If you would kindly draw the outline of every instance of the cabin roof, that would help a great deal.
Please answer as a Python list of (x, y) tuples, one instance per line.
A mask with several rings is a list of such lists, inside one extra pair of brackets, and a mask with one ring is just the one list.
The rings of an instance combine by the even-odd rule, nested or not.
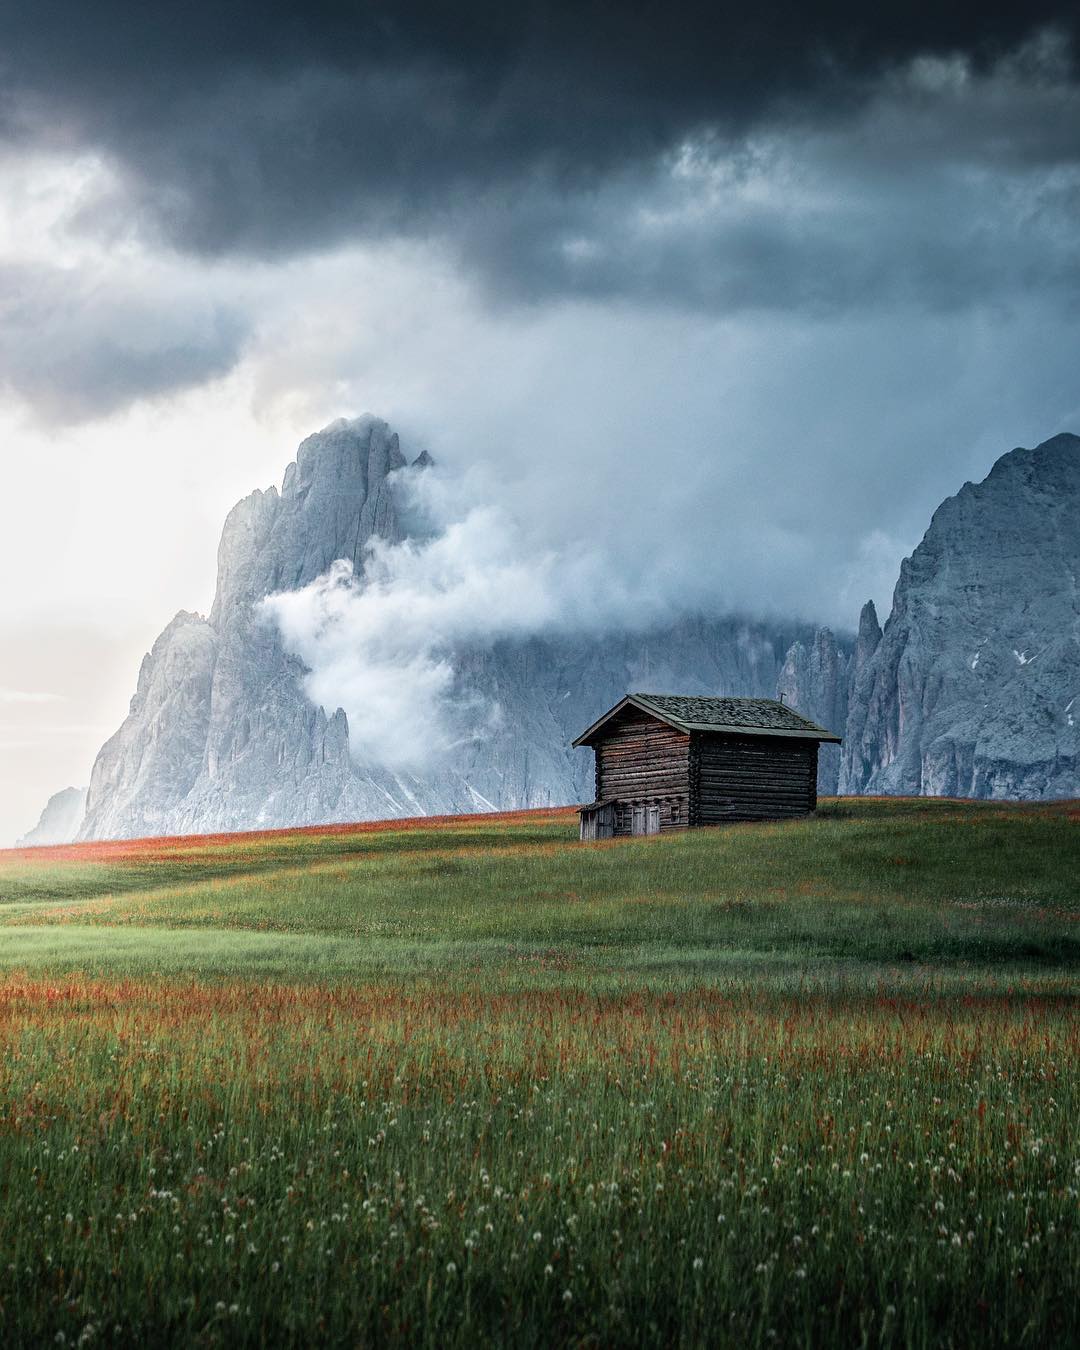
[(796, 737), (840, 744), (839, 736), (807, 719), (785, 704), (771, 699), (671, 695), (661, 694), (629, 693), (578, 737), (573, 743), (574, 747), (589, 744), (598, 737), (605, 724), (628, 706), (632, 706), (684, 732), (724, 732), (733, 734)]

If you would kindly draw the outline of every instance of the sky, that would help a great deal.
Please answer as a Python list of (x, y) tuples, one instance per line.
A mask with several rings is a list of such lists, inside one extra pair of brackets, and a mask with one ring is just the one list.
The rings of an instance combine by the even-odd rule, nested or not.
[[(176, 609), (209, 609), (218, 532), (228, 507), (253, 488), (278, 481), (300, 438), (337, 416), (376, 412), (459, 480), (460, 515), (484, 560), (496, 538), (518, 566), (588, 556), (594, 589), (617, 610), (644, 593), (658, 610), (696, 607), (793, 615), (852, 629), (866, 597), (886, 612), (900, 559), (916, 545), (936, 505), (1008, 449), (1080, 427), (1080, 92), (1073, 7), (1059, 4), (787, 3), (476, 3), (151, 5), (0, 0), (0, 436), (6, 502), (0, 552), (0, 843), (29, 828), (52, 790), (86, 782), (95, 751), (124, 716), (143, 654)], [(545, 603), (539, 623), (558, 626), (567, 611)]]

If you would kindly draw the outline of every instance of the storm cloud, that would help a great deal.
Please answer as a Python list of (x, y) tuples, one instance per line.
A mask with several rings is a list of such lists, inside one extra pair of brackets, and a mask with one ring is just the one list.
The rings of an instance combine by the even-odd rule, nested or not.
[(240, 312), (203, 294), (199, 287), (174, 276), (88, 275), (85, 270), (57, 268), (42, 264), (6, 265), (0, 262), (0, 386), (31, 404), (44, 422), (61, 423), (102, 416), (128, 405), (133, 399), (167, 395), (221, 376), (237, 362), (247, 324)]
[[(1076, 70), (1071, 6), (1051, 1), (971, 6), (834, 0), (812, 5), (782, 0), (751, 6), (677, 3), (415, 3), (212, 4), (203, 0), (182, 7), (46, 0), (34, 6), (10, 6), (0, 24), (1, 130), (12, 144), (95, 148), (115, 162), (122, 186), (87, 212), (86, 222), (104, 228), (132, 219), (178, 248), (204, 254), (282, 255), (390, 234), (448, 238), (482, 271), (510, 279), (523, 265), (533, 288), (612, 290), (639, 267), (643, 232), (590, 268), (590, 237), (621, 203), (645, 204), (691, 148), (722, 166), (713, 187), (753, 175), (757, 134), (828, 133), (852, 117), (913, 62), (928, 62), (938, 84), (976, 83), (1012, 61), (1017, 82), (1073, 86)], [(1039, 160), (1076, 163), (1078, 126), (1049, 105), (982, 123), (985, 106), (948, 121), (963, 144), (914, 147), (940, 160), (955, 151), (977, 163), (1016, 153), (1029, 164), (1032, 138)], [(713, 241), (659, 242), (649, 284), (659, 292), (668, 273), (707, 267), (718, 249), (743, 267), (765, 271), (786, 241), (767, 237), (758, 252), (730, 228)], [(906, 130), (886, 130), (878, 161), (902, 155)], [(711, 300), (725, 303), (731, 287), (720, 281)], [(1053, 33), (1051, 74), (1047, 73), (1046, 33)]]
[[(0, 13), (0, 151), (96, 167), (51, 225), (60, 245), (107, 256), (106, 276), (82, 259), (91, 280), (7, 254), (5, 383), (49, 417), (84, 417), (216, 377), (234, 366), (277, 299), (281, 279), (258, 269), (362, 246), (382, 248), (407, 242), (447, 261), (489, 306), (539, 305), (568, 299), (730, 315), (749, 311), (826, 315), (894, 306), (936, 312), (1043, 297), (1049, 305), (1073, 304), (1080, 272), (1080, 100), (1072, 6), (1046, 1), (973, 7), (887, 2), (873, 9), (843, 0), (809, 6), (784, 0), (759, 5), (562, 3), (214, 4), (201, 0), (181, 7), (46, 0)], [(183, 257), (190, 271), (183, 287), (162, 278)], [(154, 276), (130, 276), (132, 259)]]
[[(623, 593), (652, 612), (735, 609), (851, 625), (868, 594), (885, 610), (900, 558), (916, 544), (936, 504), (1009, 448), (1080, 427), (1076, 319), (1080, 272), (1080, 96), (1075, 5), (1058, 3), (702, 3), (309, 3), (0, 3), (0, 427), (15, 510), (1, 539), (6, 629), (54, 615), (60, 664), (81, 671), (88, 638), (72, 624), (113, 625), (131, 644), (130, 670), (114, 655), (105, 722), (123, 715), (140, 652), (173, 610), (208, 606), (219, 523), (239, 495), (277, 478), (301, 437), (338, 416), (374, 411), (469, 486), (448, 521), (464, 545), (443, 586), (440, 548), (387, 555), (386, 586), (361, 603), (345, 577), (313, 597), (384, 655), (381, 681), (350, 696), (357, 708), (392, 691), (397, 593), (442, 591), (469, 638), (517, 617), (457, 606), (474, 593), (468, 559), (511, 578), (519, 566), (546, 581), (532, 626), (573, 623), (572, 581), (582, 565), (615, 620)], [(59, 781), (84, 781), (87, 765), (73, 762), (40, 781), (42, 801)], [(418, 677), (440, 684), (439, 650), (419, 644)], [(72, 725), (103, 717), (101, 692), (72, 707)], [(8, 652), (13, 689), (52, 688), (37, 669), (17, 675)], [(298, 617), (297, 646), (314, 640)]]

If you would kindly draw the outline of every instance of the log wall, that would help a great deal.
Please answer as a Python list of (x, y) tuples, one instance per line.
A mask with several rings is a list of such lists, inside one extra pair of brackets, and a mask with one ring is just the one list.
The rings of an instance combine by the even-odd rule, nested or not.
[(802, 816), (815, 811), (818, 743), (806, 738), (775, 736), (742, 736), (723, 733), (683, 733), (632, 707), (604, 727), (603, 737), (595, 742), (595, 802), (609, 804), (600, 816), (593, 807), (582, 819), (583, 838), (633, 834), (637, 806), (639, 827), (647, 818), (650, 831), (658, 825), (661, 832), (693, 826)]
[(690, 737), (636, 709), (628, 708), (618, 719), (604, 728), (604, 738), (596, 743), (595, 797), (597, 801), (616, 800), (615, 834), (630, 834), (632, 830), (632, 802), (651, 802), (659, 805), (660, 831), (683, 828), (689, 823), (689, 771)]
[(691, 824), (709, 825), (741, 820), (780, 819), (808, 814), (816, 809), (816, 787), (818, 742), (809, 739), (768, 736), (736, 736), (711, 733), (695, 733), (690, 760)]
[[(645, 802), (656, 807), (658, 811), (659, 833), (688, 828), (689, 821), (689, 794), (684, 794), (645, 798)], [(633, 834), (634, 812), (634, 803), (620, 802), (614, 805), (614, 823), (613, 834), (617, 836), (629, 835)]]

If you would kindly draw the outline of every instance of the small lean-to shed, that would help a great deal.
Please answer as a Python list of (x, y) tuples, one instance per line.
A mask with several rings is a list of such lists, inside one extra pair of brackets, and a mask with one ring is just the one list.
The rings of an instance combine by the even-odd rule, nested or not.
[(591, 746), (595, 753), (595, 801), (581, 808), (581, 839), (600, 839), (620, 835), (653, 834), (675, 829), (740, 821), (796, 817), (815, 811), (818, 747), (821, 742), (840, 743), (840, 737), (808, 720), (780, 701), (764, 699), (703, 697), (631, 693), (574, 740), (573, 746)]

